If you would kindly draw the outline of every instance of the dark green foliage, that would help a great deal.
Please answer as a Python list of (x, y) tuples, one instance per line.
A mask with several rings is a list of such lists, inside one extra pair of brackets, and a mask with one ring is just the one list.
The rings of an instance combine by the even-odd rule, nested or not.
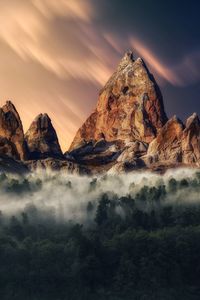
[(94, 207), (91, 201), (89, 201), (87, 205), (87, 213), (89, 214), (93, 211)]
[[(86, 207), (86, 212), (89, 222), (85, 225), (66, 222), (63, 215), (60, 223), (56, 220), (53, 212), (41, 212), (33, 205), (27, 206), (24, 212), (9, 219), (0, 211), (0, 299), (5, 300), (105, 300), (147, 300), (191, 300), (200, 299), (200, 206), (198, 202), (188, 203), (183, 199), (172, 204), (169, 199), (179, 190), (186, 190), (192, 187), (198, 192), (200, 188), (200, 178), (198, 174), (194, 180), (187, 179), (179, 181), (172, 179), (165, 185), (161, 183), (155, 187), (144, 185), (136, 194), (119, 197), (115, 194), (104, 193), (97, 202), (89, 201)], [(22, 185), (24, 190), (33, 190), (33, 185), (23, 181), (12, 181), (6, 186), (10, 192), (17, 190), (20, 194)], [(97, 184), (96, 179), (90, 183), (89, 191), (93, 193)], [(37, 182), (34, 187), (41, 188), (42, 182)], [(6, 181), (6, 177), (1, 177), (0, 183)], [(132, 183), (130, 190), (132, 192), (135, 187)]]
[(95, 190), (97, 182), (97, 178), (95, 178), (90, 182), (89, 191), (90, 192), (91, 192)]
[(174, 193), (172, 192), (176, 192), (177, 186), (177, 180), (173, 178), (169, 180), (168, 186), (169, 192)]
[(108, 212), (110, 204), (111, 203), (106, 194), (104, 194), (99, 202), (97, 209), (96, 214), (95, 220), (98, 225), (102, 225), (102, 224), (106, 223), (106, 222), (108, 219)]
[(42, 187), (42, 181), (39, 179), (34, 180), (36, 181), (30, 181), (26, 178), (9, 178), (3, 173), (1, 174), (0, 175), (0, 187), (4, 192), (12, 194), (19, 197), (23, 194), (24, 194), (37, 191), (41, 189)]

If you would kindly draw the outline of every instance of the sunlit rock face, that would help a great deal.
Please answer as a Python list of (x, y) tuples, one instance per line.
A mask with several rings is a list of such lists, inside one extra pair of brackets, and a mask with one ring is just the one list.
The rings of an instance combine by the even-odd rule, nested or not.
[(63, 156), (62, 153), (58, 140), (56, 132), (51, 122), (51, 120), (47, 114), (40, 114), (35, 118), (25, 136), (25, 140), (26, 140), (29, 152), (29, 158), (32, 159), (38, 159), (52, 157), (58, 158)]
[[(112, 167), (116, 162), (122, 170), (124, 161), (129, 166), (138, 166), (138, 157), (146, 153), (149, 143), (156, 137), (158, 132), (167, 121), (167, 117), (165, 113), (162, 96), (158, 86), (153, 77), (148, 70), (145, 64), (141, 58), (134, 60), (132, 52), (127, 52), (119, 64), (116, 70), (100, 92), (99, 97), (95, 111), (89, 117), (78, 131), (73, 141), (69, 151), (74, 157), (86, 165), (91, 166), (92, 170), (107, 170)], [(101, 141), (101, 149), (95, 145)], [(138, 144), (144, 150), (136, 150)]]
[(161, 161), (176, 163), (177, 162), (181, 162), (182, 158), (181, 147), (181, 139), (184, 128), (184, 126), (180, 120), (179, 120), (176, 116), (171, 119), (162, 127), (157, 136), (150, 144), (148, 150), (147, 154), (149, 157), (149, 163)]
[(7, 101), (5, 105), (1, 108), (0, 109), (0, 154), (7, 155), (16, 159), (26, 160), (27, 156), (27, 151), (26, 144), (24, 140), (24, 135), (22, 123), (19, 115), (11, 101)]
[(134, 61), (132, 52), (127, 52), (119, 64), (116, 70), (100, 93), (96, 109), (89, 117), (83, 125), (78, 131), (74, 139), (70, 148), (70, 151), (81, 146), (86, 142), (97, 141), (104, 139), (108, 142), (119, 140), (123, 141), (127, 139), (131, 141), (139, 140), (148, 143), (154, 139), (159, 129), (166, 123), (167, 119), (164, 109), (162, 96), (157, 84), (145, 65), (141, 57)]
[(186, 127), (183, 132), (181, 144), (182, 148), (182, 157), (183, 163), (188, 164), (195, 164), (199, 166), (200, 166), (200, 122), (199, 118), (195, 112), (192, 116), (187, 119), (186, 123)]
[(188, 118), (185, 125), (178, 119), (174, 117), (167, 122), (159, 132), (157, 136), (149, 145), (147, 154), (144, 158), (148, 166), (149, 166), (155, 163), (162, 163), (170, 165), (179, 164), (185, 164), (189, 166), (200, 166), (200, 122), (198, 117), (196, 113)]

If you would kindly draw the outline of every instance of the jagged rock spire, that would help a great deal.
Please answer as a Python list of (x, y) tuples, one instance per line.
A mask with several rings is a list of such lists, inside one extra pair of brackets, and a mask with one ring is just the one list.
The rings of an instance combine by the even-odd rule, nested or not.
[(19, 115), (15, 107), (11, 101), (7, 101), (5, 105), (1, 108), (0, 109), (0, 129), (1, 145), (0, 154), (2, 154), (10, 156), (16, 159), (26, 160), (27, 156), (27, 151), (24, 139), (24, 135), (22, 123)]
[(154, 139), (159, 129), (166, 123), (167, 119), (164, 109), (162, 96), (158, 86), (155, 80), (148, 70), (145, 64), (141, 58), (134, 60), (133, 53), (129, 51), (124, 56), (120, 62), (116, 70), (110, 78), (100, 93), (96, 109), (89, 117), (79, 130), (76, 135), (72, 144), (70, 150), (77, 148), (84, 143), (92, 140), (97, 141), (103, 138), (107, 141), (112, 141), (129, 139), (133, 141), (137, 140), (148, 143)]
[(34, 120), (30, 126), (30, 127), (25, 136), (30, 155), (30, 159), (34, 159), (52, 157), (62, 157), (62, 153), (58, 140), (56, 132), (51, 122), (51, 120), (47, 114), (39, 114)]

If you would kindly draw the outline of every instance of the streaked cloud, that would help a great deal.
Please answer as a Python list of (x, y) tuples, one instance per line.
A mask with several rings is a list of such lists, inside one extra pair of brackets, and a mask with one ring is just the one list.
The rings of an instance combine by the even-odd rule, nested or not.
[(56, 15), (67, 17), (68, 19), (72, 19), (74, 20), (78, 19), (82, 20), (86, 22), (90, 22), (93, 11), (89, 1), (87, 0), (82, 1), (66, 0), (61, 0), (57, 1), (53, 0), (32, 0), (32, 1), (35, 6), (45, 17), (50, 18), (54, 17)]
[(200, 74), (199, 69), (200, 71), (200, 50), (198, 51), (193, 51), (190, 53), (184, 56), (182, 60), (179, 63), (175, 64), (173, 69), (174, 71), (180, 79), (182, 84), (182, 86), (188, 86), (196, 83), (200, 81)]
[[(90, 25), (93, 10), (89, 0), (80, 1), (68, 0), (62, 0), (58, 2), (53, 0), (35, 0), (28, 2), (21, 0), (13, 0), (12, 5), (2, 4), (0, 19), (0, 23), (4, 25), (0, 27), (0, 38), (4, 41), (24, 60), (34, 60), (53, 73), (57, 76), (65, 79), (73, 77), (91, 81), (95, 81), (102, 85), (108, 77), (110, 72), (106, 64), (103, 60), (98, 49), (101, 43), (103, 49), (104, 39), (96, 30), (91, 28)], [(59, 18), (64, 18), (64, 25), (58, 22)], [(91, 37), (96, 37), (93, 41)]]
[[(0, 4), (1, 8), (0, 22), (3, 26), (0, 27), (0, 38), (6, 42), (22, 59), (26, 60), (31, 59), (36, 61), (42, 65), (50, 71), (54, 72), (58, 76), (62, 78), (73, 77), (79, 77), (102, 82), (102, 76), (107, 76), (107, 71), (106, 66), (100, 63), (97, 58), (87, 54), (83, 46), (84, 29), (92, 17), (92, 8), (88, 0), (82, 1), (64, 0), (58, 1), (48, 0), (34, 0), (29, 2), (22, 0), (13, 0), (11, 5), (5, 4)], [(64, 17), (66, 25), (65, 35), (56, 35), (56, 29), (53, 35), (51, 29), (52, 24), (58, 17)], [(83, 50), (83, 60), (79, 60), (72, 55), (74, 43), (67, 45), (67, 40), (72, 40), (72, 36), (80, 40), (79, 48)], [(96, 71), (94, 75), (90, 72), (91, 65), (95, 65)], [(63, 43), (63, 38), (66, 39), (65, 46), (67, 46), (65, 53), (62, 51)], [(56, 26), (58, 30), (60, 26)]]
[(189, 53), (179, 60), (168, 66), (157, 56), (151, 51), (150, 47), (145, 46), (142, 42), (135, 38), (130, 38), (130, 44), (133, 49), (135, 49), (148, 64), (151, 67), (152, 71), (156, 72), (159, 77), (170, 83), (175, 86), (187, 86), (195, 83), (200, 80), (200, 75), (199, 71), (200, 65), (200, 51)]
[(176, 85), (180, 85), (181, 83), (181, 81), (178, 75), (171, 69), (162, 63), (162, 61), (152, 53), (150, 49), (143, 44), (138, 40), (134, 38), (131, 38), (130, 40), (130, 44), (132, 48), (136, 50), (142, 57), (157, 73), (160, 77), (164, 78), (164, 79), (172, 84)]

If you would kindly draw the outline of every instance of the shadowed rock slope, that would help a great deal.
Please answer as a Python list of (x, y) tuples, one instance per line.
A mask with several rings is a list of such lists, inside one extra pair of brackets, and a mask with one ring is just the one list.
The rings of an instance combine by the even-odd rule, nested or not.
[(34, 120), (31, 125), (29, 129), (25, 135), (25, 140), (26, 140), (29, 152), (29, 157), (32, 159), (41, 159), (50, 157), (57, 158), (62, 158), (63, 156), (58, 140), (56, 132), (51, 122), (51, 120), (47, 114), (39, 114)]

